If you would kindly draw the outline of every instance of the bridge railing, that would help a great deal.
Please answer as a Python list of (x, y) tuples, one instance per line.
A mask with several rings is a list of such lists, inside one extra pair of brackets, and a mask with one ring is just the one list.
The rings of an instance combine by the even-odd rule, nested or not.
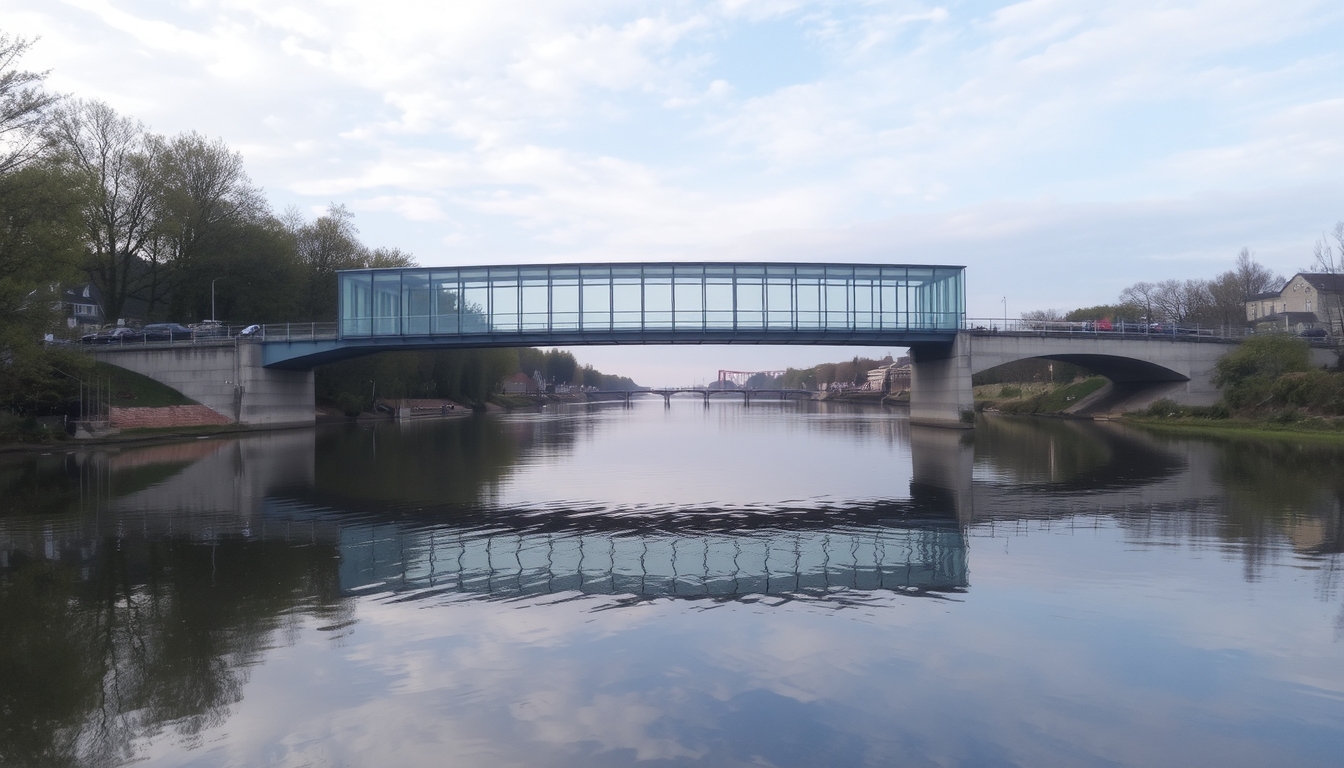
[(79, 344), (84, 347), (101, 349), (134, 348), (164, 348), (190, 346), (206, 346), (232, 344), (241, 339), (277, 341), (302, 341), (336, 339), (338, 323), (332, 322), (323, 322), (234, 325), (203, 325), (194, 328), (190, 336), (169, 334), (169, 338), (157, 338), (145, 335), (137, 330), (115, 338), (97, 338), (91, 333), (79, 342), (49, 340), (48, 344)]
[(1205, 339), (1241, 339), (1254, 334), (1250, 329), (1232, 326), (1209, 327), (1197, 324), (1185, 325), (1157, 322), (1152, 323), (1126, 320), (1074, 321), (992, 318), (967, 318), (963, 325), (963, 330), (982, 333), (1112, 337), (1160, 337), (1190, 340)]

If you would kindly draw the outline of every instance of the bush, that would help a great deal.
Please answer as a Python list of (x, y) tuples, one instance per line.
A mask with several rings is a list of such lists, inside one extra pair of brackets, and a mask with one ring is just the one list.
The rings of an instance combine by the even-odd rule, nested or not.
[(1286, 374), (1311, 370), (1308, 343), (1301, 339), (1284, 334), (1253, 336), (1217, 361), (1212, 382), (1222, 390), (1225, 403), (1232, 408), (1260, 407), (1275, 398), (1274, 386), (1277, 379)]
[(1015, 386), (1003, 386), (1000, 390), (999, 397), (1006, 398), (1014, 398), (1022, 396), (1022, 391), (1021, 387)]

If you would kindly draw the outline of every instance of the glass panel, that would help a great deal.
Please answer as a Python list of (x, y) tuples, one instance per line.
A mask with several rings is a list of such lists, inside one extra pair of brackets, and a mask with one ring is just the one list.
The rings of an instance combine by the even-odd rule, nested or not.
[(793, 281), (789, 280), (773, 277), (768, 280), (766, 291), (767, 323), (771, 329), (792, 329), (794, 320), (793, 307)]
[(796, 290), (798, 328), (811, 330), (823, 328), (820, 280), (816, 278), (799, 278)]
[(875, 287), (872, 280), (860, 278), (855, 280), (852, 298), (853, 306), (854, 327), (858, 330), (873, 330), (880, 327), (878, 323), (879, 319), (875, 310)]
[(614, 279), (613, 294), (614, 328), (623, 330), (638, 329), (642, 328), (642, 295), (640, 282), (638, 278), (618, 277)]
[(704, 327), (704, 288), (703, 279), (699, 277), (680, 277), (676, 278), (674, 291), (675, 313), (675, 324), (678, 329), (700, 329)]
[(739, 276), (736, 280), (736, 328), (760, 328), (764, 326), (763, 279), (759, 277), (745, 277)]
[(734, 325), (734, 295), (732, 278), (728, 276), (723, 277), (709, 276), (705, 288), (706, 320), (706, 327), (716, 329), (732, 329)]
[(523, 279), (522, 296), (522, 316), (521, 321), (523, 330), (532, 331), (544, 331), (549, 329), (549, 289), (548, 280), (544, 277), (525, 277)]
[(610, 279), (607, 275), (590, 276), (585, 274), (583, 282), (582, 310), (583, 314), (582, 325), (584, 331), (600, 331), (611, 330), (611, 286)]
[(670, 277), (646, 277), (644, 288), (644, 329), (652, 329), (665, 330), (672, 328), (672, 289)]
[(371, 331), (371, 276), (366, 273), (361, 274), (346, 274), (341, 276), (341, 335), (346, 336), (368, 336)]
[(846, 280), (841, 279), (829, 278), (825, 280), (824, 290), (825, 312), (825, 327), (829, 330), (850, 328), (849, 313), (850, 290)]
[(430, 287), (430, 274), (422, 271), (403, 271), (402, 276), (403, 306), (406, 314), (403, 323), (403, 333), (414, 335), (426, 335), (430, 333), (433, 299)]
[(400, 317), (401, 279), (400, 272), (374, 273), (373, 280), (373, 335), (395, 335), (400, 333), (399, 321)]
[(898, 301), (899, 292), (897, 282), (885, 279), (879, 289), (880, 313), (880, 324), (883, 329), (892, 330), (903, 328), (904, 321), (900, 313), (901, 307)]
[(457, 272), (436, 272), (432, 274), (431, 282), (434, 293), (433, 324), (432, 332), (436, 334), (454, 334), (458, 332), (458, 313), (460, 306), (460, 293)]
[(490, 328), (488, 320), (489, 300), (489, 283), (483, 276), (472, 280), (465, 274), (462, 286), (461, 333), (484, 333), (489, 332)]
[[(551, 294), (551, 326), (553, 330), (577, 330), (579, 326), (579, 283), (576, 276), (552, 277)], [(577, 275), (576, 271), (568, 274)]]
[(492, 278), (490, 311), (491, 319), (491, 327), (494, 332), (517, 332), (519, 328), (519, 306), (520, 292), (516, 279), (506, 278)]

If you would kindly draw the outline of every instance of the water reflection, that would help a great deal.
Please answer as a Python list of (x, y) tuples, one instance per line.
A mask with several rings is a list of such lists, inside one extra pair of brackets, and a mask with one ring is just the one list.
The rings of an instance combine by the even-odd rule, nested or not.
[[(654, 409), (354, 427), (9, 459), (0, 462), (0, 710), (0, 765), (114, 765), (141, 758), (151, 742), (203, 749), (245, 707), (254, 673), (296, 642), (318, 655), (352, 644), (356, 657), (407, 653), (399, 634), (443, 633), (429, 617), (456, 616), (451, 644), (517, 645), (505, 683), (422, 648), (439, 665), (477, 681), (474, 688), (439, 687), (464, 701), (502, 708), (489, 691), (524, 691), (546, 657), (509, 629), (518, 608), (568, 643), (579, 637), (610, 645), (610, 636), (581, 634), (596, 609), (620, 624), (679, 615), (682, 608), (714, 607), (732, 627), (765, 610), (762, 648), (801, 628), (832, 627), (786, 609), (883, 611), (873, 646), (849, 647), (832, 635), (814, 653), (866, 658), (872, 683), (850, 682), (889, 709), (901, 706), (881, 693), (940, 667), (919, 646), (998, 648), (1041, 678), (1078, 651), (1067, 632), (1115, 632), (1116, 624), (1051, 625), (1060, 637), (1022, 634), (1072, 604), (1014, 614), (1039, 575), (1030, 567), (1008, 572), (1007, 541), (1040, 548), (1067, 578), (1143, 595), (1196, 576), (1156, 572), (1150, 583), (1088, 554), (1097, 541), (1070, 534), (1066, 546), (1041, 537), (1090, 522), (1135, 552), (1192, 550), (1196, 559), (1162, 561), (1189, 570), (1205, 549), (1211, 562), (1240, 561), (1240, 580), (1260, 583), (1287, 557), (1298, 572), (1316, 568), (1308, 600), (1328, 603), (1338, 595), (1335, 566), (1344, 547), (1344, 450), (1329, 447), (1160, 437), (1110, 424), (991, 418), (973, 433), (910, 427), (903, 419), (796, 407), (683, 409), (667, 413)], [(697, 667), (673, 648), (662, 649), (689, 667), (696, 707), (728, 722), (759, 705), (814, 735), (789, 750), (752, 746), (781, 765), (836, 754), (902, 757), (921, 748), (882, 741), (890, 726), (828, 710), (846, 691), (799, 678), (741, 680), (770, 673), (733, 656)], [(929, 629), (905, 646), (903, 666), (879, 662), (923, 605), (971, 606), (978, 593), (1007, 603), (995, 625), (959, 625), (956, 637)], [(725, 757), (677, 730), (709, 729), (672, 699), (661, 703), (676, 725), (645, 726), (618, 755)], [(612, 668), (599, 684), (587, 666), (553, 694), (558, 701), (641, 701), (649, 686)], [(519, 763), (598, 764), (593, 753), (562, 761), (543, 750), (509, 757)], [(562, 715), (574, 704), (548, 714), (566, 749), (583, 740)], [(714, 687), (726, 676), (742, 688), (728, 710)], [(636, 505), (624, 495), (639, 485), (667, 489)], [(770, 473), (768, 497), (757, 478), (734, 487), (732, 473)], [(711, 632), (699, 624), (677, 637), (692, 646)], [(679, 449), (635, 454), (664, 435)], [(954, 696), (958, 684), (920, 688), (925, 696)], [(727, 762), (749, 763), (752, 752), (738, 743)], [(486, 755), (517, 739), (503, 728)], [(349, 659), (337, 676), (368, 674)], [(1046, 591), (1076, 587), (1051, 574)], [(391, 697), (352, 686), (343, 696)], [(741, 721), (740, 732), (761, 732), (761, 722)], [(1248, 620), (1222, 602), (1227, 621)], [(829, 712), (824, 728), (808, 711)]]

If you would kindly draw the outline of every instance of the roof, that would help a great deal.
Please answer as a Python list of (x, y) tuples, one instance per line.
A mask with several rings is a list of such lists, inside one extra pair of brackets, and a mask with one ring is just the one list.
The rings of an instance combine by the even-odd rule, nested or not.
[(1248, 298), (1248, 301), (1255, 301), (1273, 298), (1278, 298), (1281, 294), (1281, 290), (1277, 291), (1273, 291), (1256, 294)]
[(1322, 273), (1298, 273), (1295, 277), (1300, 276), (1314, 287), (1320, 290), (1335, 292), (1344, 292), (1344, 274)]

